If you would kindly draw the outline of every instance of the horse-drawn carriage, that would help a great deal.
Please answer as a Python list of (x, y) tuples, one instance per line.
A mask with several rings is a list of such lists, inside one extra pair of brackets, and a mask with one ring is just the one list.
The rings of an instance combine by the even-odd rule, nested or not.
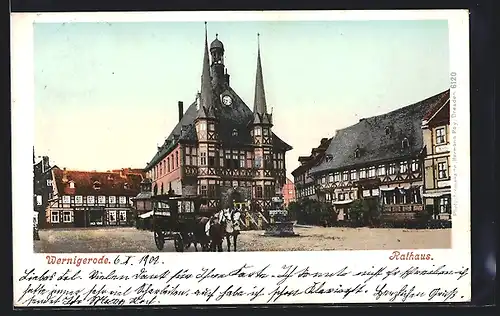
[(192, 244), (196, 247), (195, 243), (197, 242), (195, 234), (196, 234), (197, 220), (204, 216), (208, 217), (212, 214), (206, 214), (200, 211), (200, 206), (202, 203), (202, 199), (198, 197), (186, 197), (170, 194), (165, 195), (160, 195), (152, 196), (152, 229), (156, 246), (158, 250), (163, 250), (166, 241), (170, 240), (174, 240), (174, 247), (177, 252), (182, 252), (188, 249)]
[(156, 195), (151, 197), (152, 203), (152, 230), (154, 234), (154, 240), (158, 250), (163, 250), (166, 241), (173, 240), (175, 250), (180, 253), (188, 249), (192, 244), (198, 252), (197, 244), (201, 244), (202, 251), (208, 251), (209, 249), (213, 251), (222, 251), (222, 241), (225, 236), (228, 243), (228, 252), (230, 243), (229, 237), (233, 236), (234, 243), (233, 247), (236, 252), (236, 237), (239, 232), (239, 224), (234, 224), (239, 221), (239, 211), (232, 209), (221, 210), (217, 212), (205, 212), (200, 210), (200, 206), (204, 202), (203, 198), (197, 196), (189, 197), (171, 194), (165, 195)]

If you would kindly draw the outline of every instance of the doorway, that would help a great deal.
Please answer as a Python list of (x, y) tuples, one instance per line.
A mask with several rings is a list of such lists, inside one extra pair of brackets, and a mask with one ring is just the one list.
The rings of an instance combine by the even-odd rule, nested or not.
[(244, 202), (241, 193), (235, 190), (233, 190), (230, 195), (229, 198), (229, 203), (230, 207), (234, 207), (235, 203), (240, 203)]
[(84, 211), (74, 211), (74, 226), (79, 228), (86, 227), (86, 222), (85, 218), (86, 212)]

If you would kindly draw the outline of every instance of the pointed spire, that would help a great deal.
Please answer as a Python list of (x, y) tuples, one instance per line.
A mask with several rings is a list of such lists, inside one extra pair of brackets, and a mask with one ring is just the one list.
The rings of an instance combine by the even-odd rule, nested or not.
[(258, 38), (258, 49), (257, 64), (256, 77), (255, 88), (254, 111), (253, 109), (254, 114), (258, 113), (263, 114), (267, 112), (267, 108), (265, 94), (263, 79), (261, 60), (260, 51), (260, 34), (257, 34)]
[(200, 107), (199, 111), (203, 111), (206, 116), (205, 110), (207, 111), (213, 107), (212, 92), (210, 73), (209, 54), (208, 46), (207, 29), (207, 22), (205, 22), (205, 44), (203, 62), (203, 66), (201, 78), (201, 88), (200, 103)]

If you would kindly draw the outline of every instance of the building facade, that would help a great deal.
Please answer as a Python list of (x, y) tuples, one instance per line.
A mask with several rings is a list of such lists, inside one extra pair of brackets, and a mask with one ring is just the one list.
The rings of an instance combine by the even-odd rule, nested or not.
[(425, 153), (425, 145), (422, 130), (422, 121), (429, 111), (446, 103), (450, 94), (446, 91), (422, 101), (382, 115), (362, 119), (356, 124), (337, 131), (319, 161), (308, 165), (307, 171), (312, 178), (318, 199), (334, 205), (339, 220), (349, 219), (349, 210), (353, 200), (364, 199), (379, 205), (384, 217), (404, 219), (412, 218), (418, 213), (423, 211), (424, 167)]
[(300, 156), (299, 159), (300, 166), (293, 171), (292, 172), (294, 179), (295, 192), (296, 198), (300, 200), (305, 198), (312, 199), (318, 199), (314, 178), (310, 173), (311, 168), (315, 166), (320, 163), (324, 156), (326, 150), (331, 142), (331, 138), (322, 138), (319, 146), (312, 149), (311, 151), (311, 155), (307, 156)]
[(293, 181), (287, 177), (286, 180), (286, 182), (282, 189), (283, 195), (284, 206), (287, 207), (290, 203), (295, 201), (295, 187)]
[(140, 193), (136, 197), (132, 198), (133, 202), (133, 210), (136, 222), (136, 228), (149, 229), (151, 228), (151, 220), (153, 207), (151, 199), (152, 181), (148, 178), (144, 178), (140, 185)]
[(450, 112), (449, 95), (447, 102), (434, 108), (425, 116), (422, 122), (423, 137), (426, 151), (426, 156), (424, 162), (425, 173), (424, 188), (424, 204), (427, 211), (436, 219), (451, 219), (451, 181), (450, 134)]
[(55, 168), (51, 170), (54, 200), (47, 206), (45, 222), (48, 227), (83, 227), (106, 226), (129, 226), (134, 218), (131, 210), (132, 200), (140, 191), (140, 184), (145, 175), (133, 172), (129, 169), (122, 169), (117, 172), (78, 171)]
[(196, 100), (184, 111), (182, 102), (178, 102), (179, 121), (145, 169), (153, 182), (152, 191), (154, 195), (165, 194), (171, 190), (174, 194), (189, 197), (200, 196), (203, 201), (201, 207), (203, 211), (214, 211), (220, 208), (229, 206), (236, 202), (250, 202), (251, 207), (256, 210), (271, 208), (271, 198), (280, 193), (286, 180), (285, 171), (285, 154), (292, 148), (272, 132), (274, 122), (266, 101), (263, 79), (260, 50), (258, 48), (254, 106), (252, 112), (230, 85), (229, 75), (224, 63), (225, 48), (222, 42), (217, 38), (208, 46), (206, 30), (205, 31), (205, 45), (201, 81), (201, 90), (196, 96)]
[(44, 228), (47, 226), (45, 222), (45, 211), (50, 202), (53, 198), (52, 177), (52, 167), (50, 166), (49, 157), (43, 156), (35, 157), (35, 154), (33, 152), (33, 171), (34, 179), (33, 183), (34, 195), (34, 215), (37, 219), (37, 223), (39, 228)]

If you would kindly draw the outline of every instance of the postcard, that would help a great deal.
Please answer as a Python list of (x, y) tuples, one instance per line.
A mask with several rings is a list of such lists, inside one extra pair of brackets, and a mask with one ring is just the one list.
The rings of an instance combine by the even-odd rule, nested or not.
[(464, 10), (358, 11), (16, 13), (12, 14), (12, 126), (14, 307), (85, 307), (258, 304), (441, 303), (471, 301), (469, 130), (469, 49), (468, 12)]

